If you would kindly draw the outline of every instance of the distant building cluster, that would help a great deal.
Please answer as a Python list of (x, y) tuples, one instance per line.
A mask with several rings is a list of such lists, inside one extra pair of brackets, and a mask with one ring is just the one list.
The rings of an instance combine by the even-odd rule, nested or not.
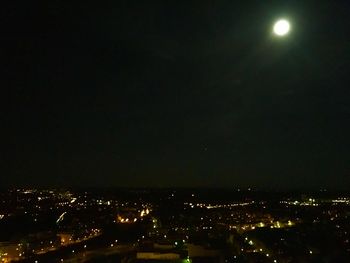
[(243, 190), (225, 193), (220, 192), (205, 192), (190, 190), (136, 189), (124, 189), (117, 191), (83, 191), (61, 190), (16, 189), (2, 192), (0, 207), (0, 262), (80, 262), (110, 259), (114, 262), (175, 262), (219, 262), (318, 262), (325, 257), (337, 262), (350, 258), (350, 197), (323, 193), (314, 196), (309, 194), (277, 194), (271, 195), (250, 190)]

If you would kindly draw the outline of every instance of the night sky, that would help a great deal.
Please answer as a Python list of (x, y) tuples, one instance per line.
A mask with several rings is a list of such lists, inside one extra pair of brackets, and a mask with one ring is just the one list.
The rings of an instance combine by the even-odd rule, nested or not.
[[(32, 1), (9, 1), (0, 8), (1, 50), (1, 139), (0, 186), (55, 186), (212, 187), (255, 187), (276, 189), (319, 188), (347, 189), (350, 184), (350, 4), (346, 1), (201, 1), (93, 1), (67, 1), (52, 0), (41, 6)], [(280, 39), (272, 34), (273, 23), (280, 17), (289, 19), (293, 28), (288, 36)]]

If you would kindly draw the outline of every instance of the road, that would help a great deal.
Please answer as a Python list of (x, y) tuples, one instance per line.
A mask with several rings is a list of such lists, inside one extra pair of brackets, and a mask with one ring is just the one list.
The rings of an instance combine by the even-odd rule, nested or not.
[(77, 253), (73, 256), (69, 258), (63, 259), (65, 260), (61, 262), (70, 263), (74, 263), (78, 262), (81, 263), (86, 262), (94, 258), (98, 257), (109, 256), (119, 254), (127, 254), (135, 251), (137, 249), (131, 244), (125, 244), (123, 245), (115, 245), (112, 247), (95, 249), (93, 250), (89, 250), (82, 252)]

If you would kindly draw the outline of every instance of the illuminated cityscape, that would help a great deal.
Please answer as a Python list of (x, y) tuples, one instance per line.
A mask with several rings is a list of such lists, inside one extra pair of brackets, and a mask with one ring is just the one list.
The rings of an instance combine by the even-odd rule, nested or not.
[(304, 193), (275, 193), (250, 190), (206, 189), (122, 189), (114, 190), (60, 190), (14, 189), (1, 192), (0, 221), (1, 240), (0, 245), (0, 262), (154, 262), (247, 262), (319, 262), (323, 258), (328, 258), (329, 262), (345, 262), (350, 256), (350, 195), (324, 192)]
[(313, 263), (350, 263), (350, 1), (255, 0), (145, 1), (61, 1), (10, 1), (1, 2), (0, 15), (0, 88), (0, 263)]

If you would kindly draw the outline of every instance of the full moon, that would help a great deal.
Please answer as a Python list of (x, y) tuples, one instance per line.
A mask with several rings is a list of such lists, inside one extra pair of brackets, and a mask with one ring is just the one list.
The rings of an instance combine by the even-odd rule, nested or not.
[(273, 30), (274, 32), (277, 36), (283, 36), (287, 34), (290, 30), (290, 25), (288, 21), (283, 19), (279, 20), (274, 24)]

